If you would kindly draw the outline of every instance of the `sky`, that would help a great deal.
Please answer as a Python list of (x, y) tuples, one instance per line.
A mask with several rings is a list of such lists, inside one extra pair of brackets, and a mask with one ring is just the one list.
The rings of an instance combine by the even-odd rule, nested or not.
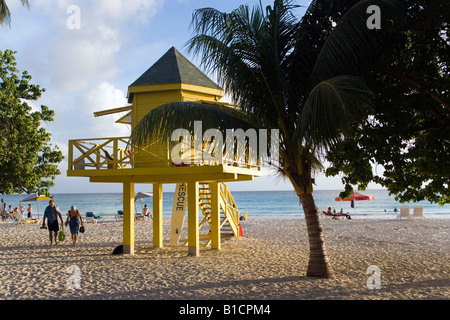
[[(184, 45), (192, 36), (190, 24), (194, 10), (206, 7), (212, 7), (228, 13), (242, 4), (256, 5), (260, 0), (230, 0), (222, 1), (186, 0), (32, 0), (28, 11), (18, 0), (7, 0), (11, 13), (11, 27), (0, 27), (0, 50), (10, 49), (16, 51), (17, 66), (20, 71), (27, 70), (33, 78), (31, 82), (47, 89), (40, 100), (30, 103), (36, 110), (43, 104), (55, 111), (55, 121), (43, 125), (52, 135), (52, 143), (57, 144), (66, 158), (59, 166), (62, 174), (56, 178), (55, 184), (50, 193), (122, 192), (121, 184), (92, 184), (87, 177), (67, 177), (68, 140), (75, 139), (130, 136), (130, 126), (114, 123), (121, 115), (113, 115), (94, 118), (93, 112), (128, 105), (126, 97), (128, 86), (150, 67), (168, 50), (173, 46), (201, 69), (195, 57), (187, 53)], [(262, 176), (253, 181), (229, 183), (230, 189), (235, 191), (254, 190), (294, 190), (289, 182), (276, 177), (268, 167)], [(339, 177), (328, 178), (321, 173), (316, 176), (316, 190), (336, 190), (344, 188)], [(309, 2), (299, 0), (298, 4), (304, 7), (296, 10), (300, 18)], [(135, 191), (150, 191), (152, 186), (138, 185)], [(261, 0), (264, 6), (273, 4), (273, 1)], [(374, 183), (368, 188), (379, 188)], [(170, 187), (163, 191), (172, 191)]]

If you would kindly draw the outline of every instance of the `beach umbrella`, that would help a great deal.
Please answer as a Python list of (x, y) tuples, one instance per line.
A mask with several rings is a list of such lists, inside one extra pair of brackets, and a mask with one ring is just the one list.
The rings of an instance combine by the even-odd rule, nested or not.
[[(143, 207), (142, 202), (143, 204), (143, 199), (148, 197), (152, 197), (154, 195), (151, 193), (141, 192), (137, 192), (136, 194), (135, 192), (134, 200), (135, 202), (139, 201), (141, 203), (142, 209)], [(123, 198), (119, 199), (123, 201)]]
[[(143, 198), (152, 197), (153, 195), (152, 193), (138, 192), (136, 194), (135, 192), (135, 196), (134, 198), (135, 202), (139, 200), (142, 200)], [(119, 199), (123, 201), (123, 198), (121, 198)]]
[(141, 206), (143, 210), (143, 199), (146, 198), (151, 197), (154, 195), (151, 193), (140, 192), (136, 193), (136, 194), (134, 198), (135, 202), (138, 201), (141, 203)]
[(354, 201), (355, 201), (374, 200), (374, 197), (369, 195), (365, 195), (358, 192), (353, 192), (349, 198), (345, 198), (337, 197), (336, 196), (335, 201), (351, 201), (351, 207), (354, 208), (354, 212), (356, 211), (355, 204), (354, 206)]
[(51, 194), (50, 197), (48, 197), (43, 195), (39, 195), (35, 193), (36, 194), (30, 194), (24, 199), (20, 201), (23, 202), (36, 201), (38, 214), (38, 219), (39, 217), (39, 210), (38, 201), (45, 200), (49, 200), (53, 198), (53, 197)]
[(148, 197), (152, 197), (154, 195), (151, 193), (139, 192), (135, 194), (134, 200), (137, 201)]

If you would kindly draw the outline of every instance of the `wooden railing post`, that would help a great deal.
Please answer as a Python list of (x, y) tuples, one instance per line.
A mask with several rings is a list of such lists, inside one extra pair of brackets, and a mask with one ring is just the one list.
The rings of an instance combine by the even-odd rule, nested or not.
[(73, 140), (69, 140), (69, 144), (68, 157), (68, 170), (73, 170)]
[(113, 169), (117, 169), (118, 167), (118, 140), (119, 139), (115, 138), (113, 140), (113, 160), (112, 167)]

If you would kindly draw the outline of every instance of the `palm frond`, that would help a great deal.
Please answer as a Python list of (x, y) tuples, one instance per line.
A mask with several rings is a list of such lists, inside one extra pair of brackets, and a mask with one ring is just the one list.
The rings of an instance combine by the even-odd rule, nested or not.
[(240, 105), (244, 111), (260, 121), (263, 126), (272, 128), (280, 125), (276, 122), (280, 117), (268, 115), (278, 115), (284, 112), (283, 97), (283, 90), (289, 90), (289, 86), (286, 80), (286, 66), (289, 62), (286, 58), (291, 52), (293, 45), (293, 40), (297, 25), (291, 10), (294, 6), (291, 1), (276, 0), (273, 7), (268, 6), (265, 11), (260, 3), (252, 8), (244, 5), (229, 13), (223, 13), (211, 8), (197, 10), (194, 14), (192, 22), (195, 36), (187, 42), (188, 50), (201, 57), (201, 63), (209, 71), (216, 72), (222, 81), (221, 85), (230, 93), (234, 101)]
[(243, 113), (238, 110), (234, 109), (218, 104), (207, 104), (192, 102), (175, 102), (162, 105), (154, 109), (147, 114), (134, 129), (132, 133), (132, 140), (137, 147), (141, 147), (150, 141), (155, 142), (159, 141), (162, 145), (171, 139), (172, 134), (175, 130), (180, 128), (188, 130), (193, 135), (194, 133), (194, 121), (201, 121), (203, 131), (210, 129), (217, 129), (224, 133), (226, 129), (236, 129), (240, 128), (244, 130), (252, 127), (256, 128), (254, 123)]
[[(11, 21), (11, 14), (9, 9), (6, 3), (6, 0), (0, 0), (0, 24), (3, 25), (8, 24), (10, 27)], [(27, 0), (20, 0), (23, 6), (26, 6), (28, 10), (30, 8), (29, 1)]]
[(348, 134), (352, 129), (352, 123), (363, 120), (368, 114), (372, 104), (370, 91), (361, 78), (353, 76), (344, 76), (335, 77), (321, 82), (312, 89), (308, 98), (306, 101), (299, 119), (299, 124), (295, 133), (295, 141), (306, 141), (317, 147), (328, 147), (341, 139), (343, 134)]
[(10, 24), (11, 18), (10, 11), (6, 3), (6, 0), (0, 0), (0, 24), (4, 25), (5, 24), (11, 25)]
[[(395, 0), (362, 0), (352, 7), (346, 13), (338, 22), (336, 26), (326, 41), (316, 61), (311, 73), (309, 85), (312, 88), (322, 81), (340, 75), (358, 75), (363, 68), (371, 65), (379, 53), (383, 43), (388, 36), (391, 24), (395, 22), (398, 23), (402, 18), (400, 7)], [(367, 12), (367, 8), (371, 5), (375, 5), (380, 8), (381, 16), (381, 29), (369, 29), (367, 25), (367, 21), (370, 15)]]

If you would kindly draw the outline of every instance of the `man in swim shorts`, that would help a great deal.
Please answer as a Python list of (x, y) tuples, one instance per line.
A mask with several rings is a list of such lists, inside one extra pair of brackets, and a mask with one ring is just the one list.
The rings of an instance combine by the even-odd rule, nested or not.
[(59, 216), (61, 223), (62, 224), (63, 224), (63, 220), (58, 206), (55, 206), (55, 204), (54, 200), (50, 200), (49, 202), (49, 206), (45, 209), (42, 227), (45, 227), (45, 222), (47, 218), (48, 223), (49, 237), (51, 246), (53, 243), (53, 238), (56, 246), (57, 244), (57, 239), (59, 228), (57, 217)]

